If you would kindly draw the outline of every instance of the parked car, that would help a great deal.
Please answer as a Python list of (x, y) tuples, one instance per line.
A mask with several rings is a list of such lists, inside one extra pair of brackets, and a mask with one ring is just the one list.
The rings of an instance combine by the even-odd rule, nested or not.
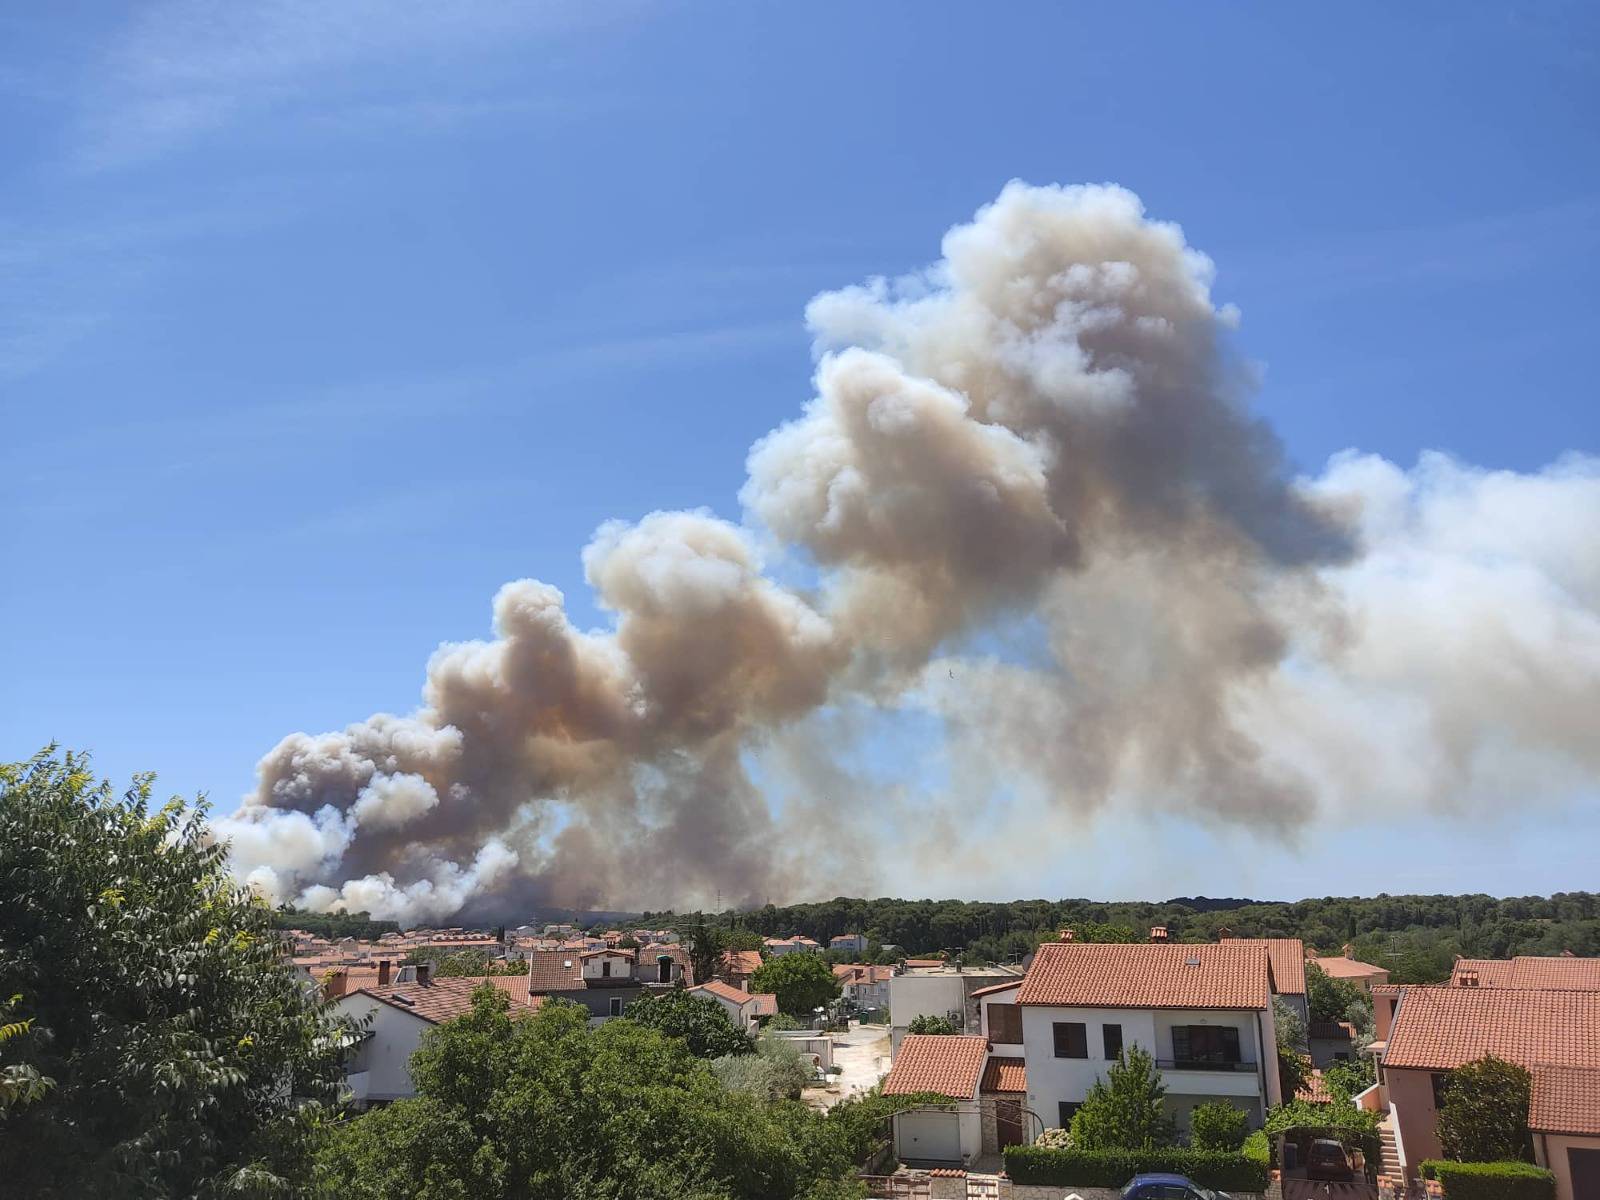
[(1354, 1173), (1348, 1153), (1338, 1140), (1324, 1138), (1311, 1141), (1307, 1156), (1307, 1177), (1311, 1179), (1334, 1180), (1351, 1180)]
[(1205, 1188), (1182, 1175), (1162, 1173), (1139, 1174), (1126, 1184), (1121, 1194), (1123, 1200), (1231, 1200), (1227, 1193)]

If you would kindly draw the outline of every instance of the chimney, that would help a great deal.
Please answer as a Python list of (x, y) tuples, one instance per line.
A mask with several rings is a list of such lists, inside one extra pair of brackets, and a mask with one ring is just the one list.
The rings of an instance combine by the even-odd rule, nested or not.
[(1163, 926), (1152, 926), (1149, 934), (1149, 938), (1152, 943), (1167, 943), (1169, 939), (1167, 927)]
[(1341, 948), (1341, 953), (1344, 958), (1352, 958), (1353, 947), (1352, 943), (1346, 942)]
[(345, 969), (330, 970), (325, 977), (323, 992), (325, 1000), (333, 1000), (341, 997), (346, 994), (348, 975)]
[(1568, 958), (1576, 957), (1575, 953), (1570, 948), (1566, 948), (1561, 951), (1561, 953), (1559, 957)]
[(416, 965), (416, 982), (421, 986), (429, 986), (431, 979), (431, 973), (434, 964), (430, 961), (420, 962)]
[(377, 986), (382, 987), (386, 986), (390, 983), (391, 973), (391, 962), (387, 959), (381, 959), (378, 964), (378, 969)]
[(1059, 942), (1068, 943), (1075, 941), (1075, 933), (1071, 928), (1061, 929), (1059, 936)]
[(1218, 928), (1217, 935), (1219, 941), (1226, 940), (1232, 936), (1232, 931), (1230, 927), (1224, 925)]

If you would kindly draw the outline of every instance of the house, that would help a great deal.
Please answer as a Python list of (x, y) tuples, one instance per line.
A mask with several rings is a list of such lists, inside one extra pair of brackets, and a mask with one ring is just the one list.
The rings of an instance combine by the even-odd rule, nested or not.
[(1275, 983), (1275, 996), (1284, 1000), (1298, 1015), (1303, 1023), (1310, 1021), (1305, 966), (1307, 956), (1303, 940), (1296, 938), (1240, 938), (1224, 933), (1219, 941), (1232, 945), (1258, 946), (1266, 950), (1271, 961)]
[(1320, 1070), (1338, 1061), (1346, 1061), (1354, 1058), (1357, 1051), (1358, 1030), (1351, 1022), (1320, 1022), (1314, 1021), (1307, 1026), (1308, 1046), (1309, 1055), (1314, 1068)]
[(1318, 966), (1329, 978), (1353, 983), (1369, 996), (1373, 986), (1387, 984), (1390, 975), (1387, 969), (1355, 959), (1351, 957), (1352, 947), (1346, 943), (1338, 956), (1310, 956), (1308, 961)]
[(1382, 990), (1378, 1027), (1379, 1099), (1388, 1109), (1401, 1170), (1409, 1176), (1421, 1160), (1443, 1156), (1437, 1122), (1445, 1085), (1453, 1069), (1490, 1054), (1525, 1067), (1533, 1077), (1530, 1116), (1536, 1160), (1558, 1174), (1557, 1200), (1580, 1200), (1600, 1194), (1600, 1131), (1591, 1132), (1600, 1121), (1600, 992), (1571, 988), (1519, 988), (1470, 984), (1451, 986), (1406, 986)]
[(788, 938), (769, 937), (764, 939), (764, 946), (768, 955), (773, 956), (799, 952), (821, 952), (821, 946), (817, 941), (803, 935), (798, 935)]
[(337, 1014), (368, 1022), (346, 1066), (346, 1081), (359, 1105), (383, 1103), (416, 1095), (409, 1073), (409, 1061), (427, 1030), (469, 1012), (473, 993), (486, 982), (509, 995), (512, 1017), (526, 1016), (537, 1010), (544, 1000), (529, 993), (526, 979), (519, 976), (434, 978), (424, 969), (418, 978), (361, 988), (341, 997), (334, 1003)]
[(894, 1150), (901, 1162), (921, 1166), (952, 1166), (969, 1164), (983, 1152), (983, 1108), (980, 1091), (990, 1059), (988, 1039), (977, 1035), (917, 1035), (907, 1035), (883, 1084), (883, 1095), (895, 1096), (929, 1092), (949, 1098), (950, 1103), (904, 1110), (892, 1118)]
[(1261, 1127), (1267, 1108), (1281, 1102), (1273, 1008), (1276, 989), (1272, 958), (1266, 945), (1229, 941), (1209, 944), (1152, 943), (1107, 945), (1060, 942), (1041, 946), (1020, 986), (988, 988), (980, 997), (982, 1028), (998, 1055), (1022, 1058), (1027, 1083), (1026, 1106), (1047, 1124), (1066, 1127), (1091, 1088), (1125, 1047), (1139, 1046), (1153, 1056), (1166, 1088), (1165, 1110), (1180, 1132), (1186, 1132), (1193, 1107), (1218, 1100), (1244, 1110), (1252, 1127)]
[(857, 955), (866, 953), (868, 946), (868, 940), (864, 934), (858, 933), (847, 933), (830, 937), (827, 949)]
[(738, 951), (725, 951), (723, 957), (723, 967), (718, 976), (724, 981), (738, 988), (747, 989), (750, 978), (763, 962), (760, 952), (752, 950)]
[(642, 952), (613, 948), (578, 951), (559, 950), (530, 952), (527, 978), (530, 994), (566, 998), (588, 1008), (594, 1021), (622, 1015), (626, 1005), (643, 994), (693, 982), (685, 953), (676, 947), (658, 946)]
[(1600, 959), (1577, 957), (1568, 954), (1559, 956), (1520, 956), (1510, 959), (1457, 959), (1454, 965), (1450, 985), (1456, 987), (1501, 988), (1555, 990), (1600, 991)]
[(888, 982), (888, 999), (891, 1018), (891, 1045), (894, 1053), (908, 1033), (910, 1023), (918, 1017), (942, 1017), (950, 1020), (961, 1033), (979, 1033), (977, 1006), (972, 994), (987, 986), (1019, 979), (1022, 973), (1019, 968), (1007, 966), (965, 969), (958, 964), (948, 964), (941, 960), (929, 960), (930, 965), (915, 967), (908, 961), (902, 971), (891, 975)]
[(746, 1032), (753, 1032), (760, 1020), (777, 1014), (776, 995), (769, 993), (753, 993), (736, 988), (720, 980), (711, 980), (704, 984), (689, 988), (689, 992), (714, 1000), (725, 1010), (736, 1028)]
[(889, 992), (891, 980), (895, 974), (894, 967), (854, 963), (833, 965), (834, 976), (840, 981), (842, 997), (861, 1009), (876, 1009), (889, 1007), (890, 999)]

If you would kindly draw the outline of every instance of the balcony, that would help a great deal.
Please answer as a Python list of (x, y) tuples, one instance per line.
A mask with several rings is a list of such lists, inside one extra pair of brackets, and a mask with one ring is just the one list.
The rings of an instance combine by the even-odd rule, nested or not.
[(1218, 1095), (1245, 1098), (1264, 1097), (1257, 1064), (1252, 1062), (1217, 1062), (1188, 1059), (1175, 1060), (1167, 1059), (1156, 1063), (1168, 1092), (1174, 1095)]
[(1252, 1062), (1218, 1062), (1194, 1059), (1178, 1060), (1167, 1060), (1157, 1059), (1156, 1064), (1157, 1068), (1163, 1071), (1193, 1071), (1255, 1073), (1259, 1065)]

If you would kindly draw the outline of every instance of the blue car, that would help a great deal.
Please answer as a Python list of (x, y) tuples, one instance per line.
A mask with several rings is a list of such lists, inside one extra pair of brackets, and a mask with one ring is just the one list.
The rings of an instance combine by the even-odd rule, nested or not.
[(1121, 1200), (1231, 1200), (1227, 1193), (1206, 1188), (1181, 1175), (1165, 1173), (1149, 1173), (1135, 1176), (1124, 1188)]

